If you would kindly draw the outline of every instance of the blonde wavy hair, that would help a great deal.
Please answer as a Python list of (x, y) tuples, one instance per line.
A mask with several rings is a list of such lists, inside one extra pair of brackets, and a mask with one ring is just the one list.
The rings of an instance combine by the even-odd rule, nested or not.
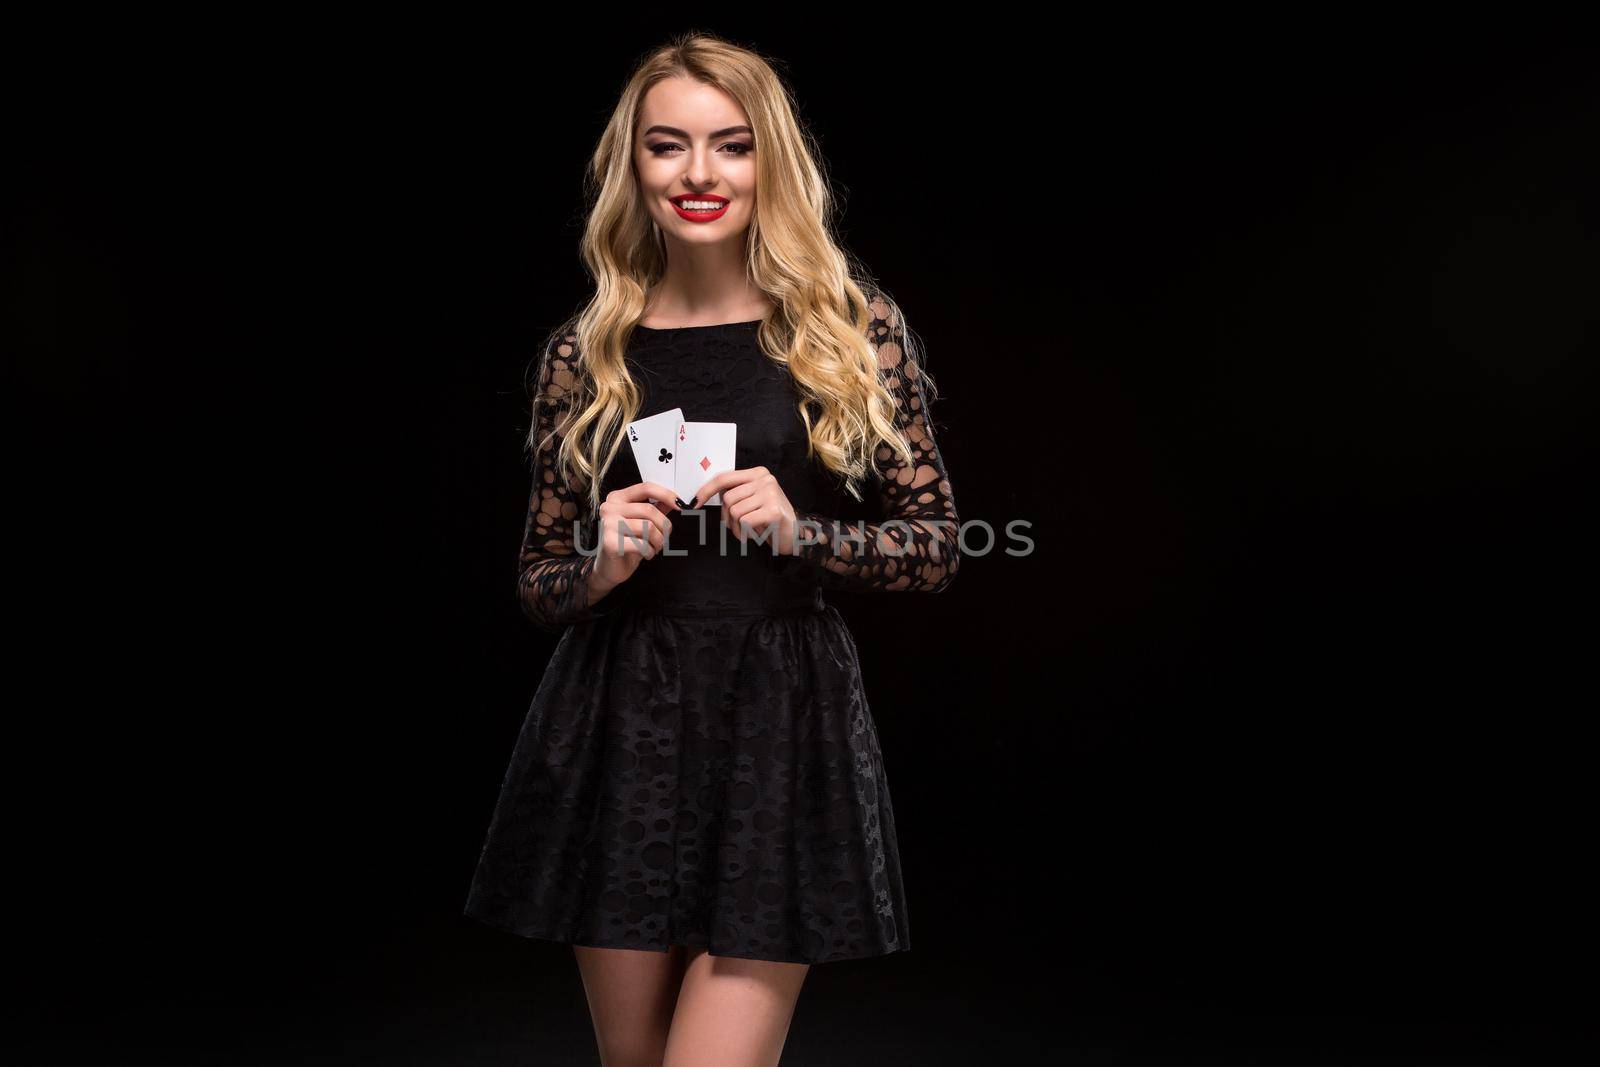
[[(645, 308), (647, 291), (663, 277), (667, 263), (665, 243), (643, 200), (633, 166), (636, 132), (646, 92), (660, 80), (682, 75), (723, 90), (743, 107), (755, 134), (757, 197), (745, 249), (747, 275), (777, 307), (756, 333), (762, 350), (790, 373), (800, 395), (799, 413), (809, 432), (808, 458), (821, 460), (854, 499), (861, 500), (860, 483), (873, 474), (872, 455), (884, 444), (909, 464), (913, 453), (894, 425), (896, 406), (866, 332), (875, 316), (903, 329), (905, 362), (918, 364), (900, 310), (835, 238), (836, 206), (814, 138), (801, 126), (793, 98), (767, 58), (703, 31), (680, 35), (644, 57), (634, 69), (591, 158), (584, 178), (588, 212), (580, 253), (596, 287), (587, 304), (547, 339), (544, 351), (571, 333), (577, 337), (576, 380), (565, 384), (571, 406), (558, 455), (561, 477), (576, 488), (586, 485), (591, 512), (598, 512), (600, 482), (623, 444), (625, 425), (639, 417), (643, 397), (623, 361), (627, 343)], [(541, 447), (536, 419), (526, 441), (535, 454)], [(935, 395), (932, 379), (920, 374), (928, 401)], [(908, 382), (918, 373), (901, 367)]]

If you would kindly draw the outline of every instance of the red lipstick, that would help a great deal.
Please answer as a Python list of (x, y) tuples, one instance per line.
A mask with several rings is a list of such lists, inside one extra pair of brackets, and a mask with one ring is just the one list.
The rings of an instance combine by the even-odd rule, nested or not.
[[(692, 222), (707, 222), (716, 220), (726, 213), (729, 203), (728, 198), (709, 194), (680, 194), (669, 199), (680, 216)], [(684, 201), (699, 203), (713, 203), (721, 205), (714, 210), (691, 210), (683, 206)]]

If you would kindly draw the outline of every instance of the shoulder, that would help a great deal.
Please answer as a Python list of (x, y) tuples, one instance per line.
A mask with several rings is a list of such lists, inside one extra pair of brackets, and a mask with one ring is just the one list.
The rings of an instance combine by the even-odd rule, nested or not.
[(543, 356), (548, 361), (561, 361), (575, 364), (579, 358), (579, 349), (577, 329), (577, 318), (574, 316), (557, 325), (546, 337), (543, 348)]
[(540, 353), (536, 360), (536, 391), (546, 397), (563, 397), (573, 391), (577, 380), (580, 351), (576, 329), (576, 316), (562, 322), (546, 336)]
[(876, 285), (862, 289), (867, 301), (867, 317), (866, 338), (879, 356), (880, 364), (886, 371), (898, 366), (904, 361), (914, 361), (912, 337), (905, 327), (904, 316), (899, 304), (885, 289)]
[(912, 337), (905, 327), (903, 314), (897, 301), (884, 288), (873, 286), (862, 289), (867, 300), (867, 318), (866, 337), (877, 355), (880, 369), (887, 374), (898, 373), (907, 378), (919, 377), (918, 356), (914, 353)]

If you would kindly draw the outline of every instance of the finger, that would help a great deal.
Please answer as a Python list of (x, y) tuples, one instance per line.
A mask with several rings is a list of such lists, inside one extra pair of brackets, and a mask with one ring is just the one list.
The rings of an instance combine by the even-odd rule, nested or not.
[(752, 507), (742, 510), (735, 520), (741, 533), (746, 537), (760, 535), (771, 513), (769, 509), (762, 507)]
[(654, 558), (664, 543), (664, 535), (648, 521), (644, 521), (641, 529), (632, 530), (631, 535), (623, 539), (623, 554), (640, 555), (644, 559)]
[(664, 531), (657, 526), (657, 521), (665, 521), (651, 503), (628, 505), (639, 510), (636, 514), (615, 513), (609, 519), (605, 533), (619, 555), (639, 551), (641, 543), (654, 538), (658, 539), (664, 536)]
[(655, 501), (623, 505), (620, 513), (630, 518), (643, 520), (652, 524), (664, 534), (671, 528), (671, 521)]
[(739, 469), (719, 473), (703, 483), (691, 501), (691, 505), (698, 507), (704, 501), (715, 495), (726, 487), (742, 484), (757, 476), (756, 469)]
[(758, 493), (759, 485), (752, 483), (746, 483), (722, 490), (722, 504), (725, 509), (747, 499)]
[(649, 501), (659, 503), (666, 510), (671, 510), (677, 506), (677, 497), (673, 490), (653, 481), (642, 481), (618, 491), (622, 500), (626, 502), (636, 502)]
[(664, 543), (664, 536), (660, 530), (651, 525), (647, 532), (647, 542), (639, 547), (640, 554), (647, 559), (655, 558), (659, 553)]
[(741, 521), (748, 524), (758, 532), (779, 517), (779, 513), (777, 509), (769, 505), (764, 505), (752, 509), (741, 517)]
[(671, 529), (671, 522), (653, 501), (622, 505), (614, 510), (614, 518), (622, 520), (629, 531), (636, 535), (642, 535), (647, 527), (658, 530), (663, 536)]
[(748, 539), (753, 534), (760, 532), (759, 522), (752, 517), (759, 515), (761, 509), (747, 501), (731, 508), (724, 508), (724, 523), (741, 541)]
[(718, 483), (722, 476), (718, 475), (702, 484), (689, 501), (690, 508), (696, 510), (705, 506), (703, 502), (707, 500), (718, 491), (720, 487)]
[(653, 500), (639, 503), (610, 503), (602, 513), (605, 532), (609, 534), (618, 528), (618, 522), (622, 523), (624, 529), (639, 533), (643, 530), (641, 522), (653, 525), (665, 534), (671, 529), (671, 523), (665, 512)]

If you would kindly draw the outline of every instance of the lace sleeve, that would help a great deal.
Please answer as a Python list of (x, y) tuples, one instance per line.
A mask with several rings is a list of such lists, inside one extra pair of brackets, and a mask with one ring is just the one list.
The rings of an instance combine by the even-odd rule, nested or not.
[(519, 559), (517, 591), (523, 613), (543, 630), (557, 633), (571, 623), (597, 617), (605, 613), (590, 602), (587, 579), (598, 559), (591, 549), (597, 543), (592, 535), (583, 541), (590, 554), (579, 553), (574, 535), (583, 500), (583, 488), (561, 480), (556, 455), (572, 414), (570, 398), (576, 379), (576, 335), (564, 330), (555, 337), (542, 357), (533, 405), (534, 471)]
[(882, 523), (850, 523), (798, 509), (797, 553), (801, 568), (824, 587), (852, 591), (942, 591), (951, 581), (959, 568), (958, 516), (948, 475), (934, 437), (920, 367), (906, 345), (903, 326), (892, 306), (874, 297), (867, 337), (876, 347), (880, 369), (896, 405), (895, 425), (908, 443), (913, 460), (908, 464), (881, 442), (874, 457)]

